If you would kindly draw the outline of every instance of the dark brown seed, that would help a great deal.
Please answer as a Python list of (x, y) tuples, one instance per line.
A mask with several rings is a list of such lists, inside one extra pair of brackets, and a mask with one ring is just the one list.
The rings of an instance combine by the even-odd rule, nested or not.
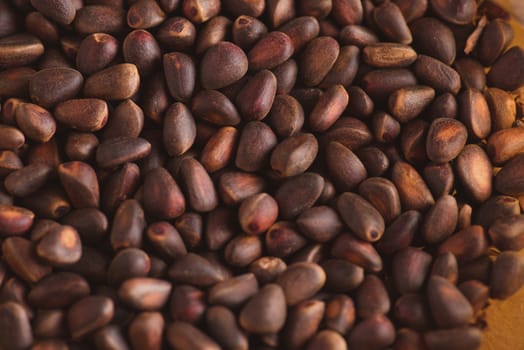
[(3, 259), (14, 273), (28, 283), (36, 283), (45, 276), (51, 273), (51, 267), (39, 261), (34, 251), (34, 246), (30, 241), (20, 237), (5, 238), (2, 244)]
[(343, 85), (333, 85), (321, 95), (311, 112), (308, 120), (309, 126), (312, 131), (321, 132), (325, 131), (332, 126), (345, 110), (349, 100), (349, 96)]
[(451, 350), (474, 349), (479, 347), (482, 343), (483, 335), (482, 331), (474, 327), (464, 327), (460, 328), (440, 330), (435, 330), (424, 333), (424, 341), (428, 350), (445, 350), (443, 349)]
[(388, 99), (388, 105), (390, 113), (394, 116), (401, 122), (406, 122), (417, 117), (431, 102), (435, 96), (435, 92), (432, 88), (425, 86), (413, 86), (411, 87), (402, 88), (393, 92)]
[(81, 241), (77, 231), (73, 227), (64, 225), (52, 229), (47, 233), (43, 237), (36, 245), (36, 255), (44, 261), (53, 266), (61, 266), (74, 264), (79, 260), (82, 254), (82, 250)]
[(27, 32), (34, 35), (47, 44), (55, 44), (59, 43), (59, 35), (60, 37), (58, 26), (39, 12), (32, 12), (26, 15), (25, 24)]
[(523, 189), (520, 181), (522, 173), (524, 169), (523, 165), (524, 159), (524, 155), (517, 155), (507, 162), (495, 178), (495, 188), (500, 192), (504, 194), (515, 196), (519, 196), (524, 193), (524, 189)]
[(284, 293), (287, 305), (292, 306), (297, 304), (313, 296), (324, 286), (326, 279), (326, 275), (323, 269), (318, 264), (303, 262), (291, 265), (281, 274), (277, 278), (276, 283), (280, 285)]
[(259, 237), (251, 235), (238, 235), (229, 241), (224, 250), (224, 259), (230, 266), (237, 267), (245, 267), (261, 256), (263, 248), (261, 239)]
[(432, 327), (432, 320), (428, 304), (425, 297), (421, 294), (406, 294), (399, 297), (395, 303), (394, 308), (394, 316), (396, 321), (400, 323), (400, 325), (406, 326), (417, 331), (421, 331), (429, 329)]
[(192, 253), (188, 253), (175, 261), (168, 271), (168, 275), (174, 282), (181, 283), (185, 283), (197, 286), (211, 286), (223, 280), (223, 277), (219, 269), (209, 261), (203, 257)]
[(481, 91), (485, 89), (486, 83), (486, 79), (485, 75), (484, 68), (479, 62), (473, 59), (467, 58), (460, 58), (455, 61), (454, 66), (457, 71), (461, 77), (462, 81), (462, 85), (466, 88), (476, 89)]
[(304, 84), (309, 87), (312, 87), (320, 84), (334, 65), (339, 55), (340, 47), (337, 41), (330, 37), (326, 36), (322, 36), (310, 41), (302, 54), (302, 57), (299, 65), (300, 75)]
[(118, 290), (119, 299), (128, 305), (138, 310), (151, 311), (161, 309), (167, 301), (172, 289), (171, 283), (159, 279), (140, 277), (129, 279), (123, 282)]
[(99, 186), (96, 174), (93, 168), (87, 163), (76, 161), (60, 164), (57, 171), (62, 185), (68, 196), (71, 202), (75, 208), (80, 208), (99, 207)]
[(79, 71), (85, 74), (90, 75), (107, 67), (116, 57), (118, 53), (119, 42), (116, 38), (109, 34), (103, 33), (93, 33), (82, 40), (76, 56), (76, 66)]
[(258, 284), (254, 274), (248, 272), (247, 274), (239, 275), (216, 284), (210, 289), (208, 297), (209, 303), (223, 305), (232, 308), (238, 307), (258, 292)]
[(222, 200), (227, 205), (234, 205), (241, 202), (246, 198), (250, 196), (263, 191), (265, 187), (265, 181), (260, 177), (254, 174), (239, 172), (225, 172), (220, 177), (218, 185), (218, 190)]
[(122, 6), (118, 7), (107, 5), (91, 5), (82, 7), (78, 10), (75, 18), (74, 25), (77, 32), (81, 34), (104, 33), (116, 34), (122, 31), (126, 25), (126, 14)]
[(367, 201), (363, 198), (353, 193), (345, 192), (337, 200), (337, 209), (343, 220), (354, 233), (360, 238), (367, 241), (372, 242), (379, 240), (382, 236), (384, 232), (384, 220), (381, 214)]
[(171, 296), (169, 309), (171, 317), (176, 321), (188, 322), (189, 323), (194, 324), (198, 322), (202, 319), (206, 308), (205, 295), (202, 291), (194, 287), (187, 285), (180, 285), (175, 287)]
[(517, 292), (524, 284), (524, 258), (518, 252), (509, 251), (500, 253), (495, 261), (491, 272), (490, 289), (491, 297), (497, 299), (504, 299), (508, 298)]
[(461, 82), (460, 75), (452, 68), (437, 59), (424, 55), (419, 55), (417, 60), (414, 64), (413, 68), (417, 77), (421, 82), (430, 86), (439, 92), (449, 92), (455, 95), (458, 93), (461, 87)]
[(451, 193), (453, 189), (454, 183), (454, 175), (452, 167), (448, 162), (443, 164), (430, 164), (424, 167), (423, 173), (424, 179), (426, 183), (430, 189), (435, 198), (439, 198), (440, 197)]
[(286, 221), (279, 221), (272, 225), (269, 229), (265, 237), (265, 247), (270, 255), (282, 258), (289, 256), (303, 248), (307, 244), (307, 240), (299, 233), (297, 228), (294, 223)]
[(387, 317), (382, 315), (378, 315), (367, 319), (357, 324), (350, 333), (348, 339), (348, 349), (357, 350), (376, 350), (386, 348), (394, 343), (395, 335), (395, 330), (393, 325)]
[(52, 138), (56, 130), (56, 123), (51, 114), (45, 109), (35, 104), (29, 103), (21, 103), (16, 109), (16, 122), (18, 126), (27, 138), (39, 142), (47, 142)]
[(418, 52), (438, 59), (448, 65), (450, 65), (455, 61), (456, 51), (455, 37), (449, 27), (437, 19), (430, 17), (426, 17), (415, 20), (410, 26), (411, 32), (413, 36), (413, 44), (416, 48)]
[(5, 178), (4, 183), (5, 188), (8, 193), (14, 196), (23, 197), (30, 195), (42, 187), (49, 178), (53, 169), (44, 164), (38, 163), (35, 164), (31, 164), (19, 170), (12, 172)]
[(105, 182), (101, 192), (101, 207), (108, 213), (113, 213), (123, 201), (131, 197), (137, 188), (140, 175), (140, 169), (135, 163), (125, 163), (120, 169), (109, 175)]
[(323, 317), (325, 308), (325, 302), (318, 300), (307, 300), (300, 303), (291, 309), (283, 333), (285, 338), (284, 343), (291, 349), (302, 349), (309, 339), (317, 332)]
[(181, 50), (186, 51), (192, 47), (195, 44), (195, 50), (198, 55), (202, 54), (209, 48), (225, 40), (232, 25), (231, 20), (223, 16), (216, 16), (209, 20), (205, 25), (200, 28), (200, 32), (195, 43), (195, 40), (197, 33), (195, 26), (189, 21), (183, 17), (175, 17), (171, 20), (167, 20), (164, 25), (169, 31), (166, 35), (165, 45), (171, 46), (173, 50)]
[(135, 248), (126, 248), (118, 252), (112, 260), (107, 269), (107, 279), (109, 284), (117, 286), (126, 280), (133, 278), (145, 277), (149, 274), (151, 267), (151, 261), (149, 256), (142, 250)]
[(395, 342), (393, 348), (395, 350), (415, 350), (424, 349), (425, 347), (423, 335), (411, 329), (407, 328), (402, 328), (397, 331)]
[(264, 284), (273, 282), (287, 267), (286, 263), (281, 259), (277, 257), (273, 257), (267, 256), (268, 257), (263, 257), (256, 260), (249, 266), (249, 271), (254, 274), (257, 280), (260, 284)]
[(291, 136), (298, 133), (304, 124), (304, 111), (301, 105), (294, 97), (287, 95), (277, 95), (274, 100), (272, 107), (267, 119), (272, 128), (277, 135), (283, 137)]
[(375, 99), (382, 100), (387, 98), (390, 94), (399, 89), (405, 87), (417, 85), (417, 79), (411, 70), (399, 68), (397, 69), (386, 69), (372, 70), (363, 76), (361, 85), (365, 92)]
[(44, 52), (44, 47), (41, 41), (37, 37), (27, 34), (15, 34), (13, 35), (4, 37), (0, 39), (0, 67), (3, 69), (23, 66), (31, 63), (37, 60)]
[[(196, 28), (187, 18), (174, 16), (164, 21), (156, 33), (155, 38), (165, 47), (173, 51), (186, 51), (193, 46), (196, 38)], [(205, 51), (197, 49), (197, 54)], [(202, 29), (202, 35), (204, 36), (205, 29)], [(207, 25), (208, 25), (214, 21), (212, 19)]]
[(361, 2), (356, 0), (332, 0), (332, 13), (335, 19), (339, 25), (343, 26), (353, 24), (358, 24), (362, 22), (363, 16), (363, 8)]
[(170, 106), (164, 115), (163, 138), (163, 143), (166, 150), (170, 156), (179, 156), (186, 152), (194, 143), (196, 136), (196, 126), (194, 118), (188, 108), (183, 104), (178, 102)]
[(247, 50), (251, 48), (263, 37), (267, 34), (267, 28), (265, 24), (261, 21), (253, 17), (243, 14), (238, 16), (233, 25), (232, 32), (233, 30), (233, 42), (243, 49)]
[(177, 101), (184, 102), (188, 102), (192, 97), (196, 82), (196, 67), (191, 57), (183, 53), (177, 52), (173, 52), (164, 54), (163, 59), (164, 74), (169, 91), (172, 97)]
[(371, 243), (358, 239), (349, 233), (343, 233), (338, 236), (333, 243), (331, 250), (331, 254), (335, 257), (344, 259), (354, 264), (363, 267), (366, 271), (378, 272), (382, 270), (383, 265), (381, 257)]
[(103, 139), (107, 139), (121, 137), (138, 137), (143, 129), (144, 123), (144, 113), (141, 107), (132, 100), (128, 99), (119, 104), (112, 113), (111, 116), (103, 130)]
[(468, 24), (472, 22), (477, 12), (477, 5), (476, 1), (470, 0), (461, 0), (457, 2), (449, 0), (430, 0), (431, 7), (436, 14), (443, 19), (449, 22), (454, 24), (463, 25)]
[[(485, 93), (485, 98), (490, 111), (493, 131), (511, 128), (516, 118), (517, 110), (515, 100), (510, 94), (503, 90), (496, 88), (488, 88)], [(514, 128), (510, 130), (518, 130), (518, 128)]]
[(103, 296), (88, 296), (78, 301), (69, 308), (67, 316), (67, 321), (72, 338), (77, 340), (94, 331), (108, 324), (114, 316), (114, 306), (113, 302), (110, 298)]
[(511, 128), (509, 129), (500, 130), (490, 135), (487, 146), (487, 151), (492, 162), (496, 164), (502, 164), (519, 154), (524, 152), (524, 144), (521, 137), (524, 133), (524, 129), (520, 128)]
[(433, 318), (437, 326), (443, 328), (449, 328), (465, 326), (473, 316), (473, 310), (469, 302), (459, 290), (450, 282), (444, 278), (439, 276), (430, 276), (427, 288), (427, 298)]
[(187, 251), (181, 236), (177, 230), (170, 223), (163, 221), (151, 224), (147, 229), (146, 234), (149, 240), (158, 253), (170, 259), (175, 259), (186, 254)]
[(38, 308), (53, 309), (63, 308), (67, 307), (78, 300), (88, 296), (90, 293), (90, 287), (87, 281), (81, 276), (77, 274), (69, 272), (55, 272), (45, 277), (35, 284), (35, 285), (30, 291), (27, 297), (30, 304)]
[(325, 310), (324, 321), (327, 328), (341, 334), (345, 334), (353, 327), (355, 320), (355, 310), (353, 301), (349, 296), (342, 294), (337, 294), (327, 301)]
[(454, 254), (459, 261), (471, 261), (487, 253), (488, 245), (487, 237), (483, 228), (477, 225), (472, 225), (456, 233), (443, 242), (439, 247), (438, 251), (439, 253), (450, 252)]
[(401, 214), (401, 205), (399, 195), (397, 190), (392, 182), (384, 178), (376, 177), (370, 177), (363, 181), (359, 186), (358, 191), (360, 195), (374, 206), (382, 216), (386, 224), (389, 223)]
[(84, 82), (84, 80), (81, 73), (73, 69), (67, 68), (49, 68), (41, 70), (34, 74), (29, 83), (29, 94), (33, 102), (45, 108), (50, 108), (58, 103), (75, 97), (80, 91)]
[(277, 80), (277, 95), (285, 95), (290, 93), (296, 82), (298, 73), (298, 65), (294, 59), (290, 59), (276, 67), (272, 70)]
[(479, 258), (474, 260), (470, 262), (459, 262), (459, 282), (463, 282), (472, 279), (480, 281), (487, 284), (489, 281), (490, 276), (492, 267), (492, 262), (488, 256), (484, 255)]
[(136, 65), (141, 76), (146, 76), (152, 73), (160, 62), (161, 58), (161, 50), (156, 38), (146, 30), (139, 29), (131, 32), (126, 36), (122, 44), (122, 52), (125, 61)]
[(513, 250), (518, 251), (522, 248), (524, 248), (524, 215), (513, 215), (502, 217), (492, 223), (489, 228), (488, 233), (494, 245), (501, 250)]
[(160, 72), (155, 74), (144, 83), (145, 87), (143, 91), (141, 105), (143, 109), (145, 116), (158, 123), (160, 123), (164, 113), (170, 105), (171, 103), (164, 77)]
[(103, 168), (112, 168), (125, 163), (130, 162), (146, 157), (151, 151), (151, 144), (143, 138), (119, 137), (102, 142), (97, 149), (96, 154), (96, 160), (99, 166)]
[[(474, 219), (474, 223), (483, 226), (487, 230), (499, 219), (509, 216), (509, 217), (520, 214), (521, 210), (518, 199), (509, 196), (499, 195), (490, 198), (479, 207)], [(509, 219), (507, 220), (511, 221), (513, 220)]]
[(375, 8), (372, 13), (373, 19), (376, 25), (387, 39), (403, 44), (409, 44), (413, 41), (411, 32), (399, 7), (393, 2), (384, 2)]
[(270, 70), (262, 70), (247, 80), (247, 81), (241, 89), (236, 98), (236, 104), (243, 118), (248, 121), (255, 120), (262, 120), (267, 116), (271, 109), (276, 94), (277, 82), (275, 75)]
[(417, 54), (410, 46), (401, 44), (391, 43), (377, 43), (366, 46), (362, 51), (363, 59), (365, 63), (373, 67), (382, 68), (400, 68), (409, 66), (416, 60)]
[(359, 68), (360, 52), (359, 48), (356, 46), (350, 45), (352, 46), (345, 46), (341, 47), (339, 55), (332, 68), (319, 85), (319, 87), (328, 88), (334, 85), (339, 84), (350, 89), (349, 85), (354, 81)]
[(212, 90), (202, 90), (193, 97), (191, 110), (195, 116), (200, 118), (213, 124), (224, 126), (231, 125), (237, 125), (241, 120), (240, 116), (236, 108), (230, 100), (223, 94), (218, 91)]
[(326, 274), (326, 286), (328, 290), (342, 293), (351, 291), (360, 286), (364, 278), (364, 272), (363, 268), (343, 259), (329, 259), (322, 262), (322, 267)]
[[(466, 192), (469, 196), (477, 202), (484, 202), (491, 196), (492, 190), (492, 165), (486, 153), (480, 146), (473, 144), (468, 144), (462, 151), (457, 158), (455, 164), (456, 173)], [(495, 185), (500, 192), (505, 193), (497, 187), (498, 181), (498, 175), (495, 181)]]
[(289, 0), (266, 0), (266, 9), (268, 17), (269, 23), (275, 28), (280, 26), (284, 23), (295, 17), (295, 9), (294, 2)]
[(392, 263), (393, 279), (397, 291), (402, 294), (414, 293), (419, 292), (423, 285), (430, 268), (432, 258), (431, 255), (417, 248), (411, 247), (400, 250), (394, 254)]
[(286, 33), (275, 31), (267, 34), (260, 39), (248, 53), (249, 68), (253, 70), (271, 69), (286, 61), (293, 54), (294, 50), (293, 43), (291, 39)]
[(506, 21), (499, 19), (495, 19), (488, 24), (484, 29), (481, 37), (478, 43), (478, 56), (480, 61), (486, 66), (492, 65), (501, 54), (507, 49), (514, 37), (514, 32), (512, 27)]
[(110, 100), (121, 100), (130, 98), (137, 92), (140, 84), (140, 77), (137, 68), (134, 64), (125, 63), (114, 65), (109, 67), (90, 76), (86, 81), (84, 87), (84, 95), (87, 97), (92, 97)]
[(71, 132), (68, 136), (66, 140), (65, 148), (65, 152), (67, 156), (70, 160), (83, 161), (89, 161), (95, 158), (96, 149), (99, 145), (99, 141), (97, 137), (93, 133), (85, 132)]
[(108, 106), (106, 102), (100, 99), (93, 99), (74, 99), (65, 101), (57, 105), (54, 111), (55, 118), (60, 122), (65, 124), (73, 129), (88, 132), (100, 130), (106, 125), (108, 118)]
[(378, 142), (385, 143), (389, 143), (396, 140), (401, 132), (401, 126), (399, 122), (389, 114), (384, 112), (376, 112), (372, 117), (372, 125), (373, 131), (375, 138)]
[(319, 27), (319, 23), (317, 19), (311, 16), (303, 16), (292, 19), (279, 28), (280, 31), (288, 35), (292, 40), (295, 52), (299, 51), (308, 43), (319, 35), (320, 28)]
[(342, 231), (343, 223), (335, 210), (327, 206), (320, 206), (307, 209), (297, 218), (297, 224), (300, 230), (305, 236), (318, 242), (326, 242), (331, 240)]
[(357, 314), (360, 318), (365, 319), (380, 315), (384, 315), (388, 313), (391, 307), (390, 300), (383, 282), (377, 275), (368, 274), (364, 279), (357, 291), (355, 297), (356, 308)]
[(35, 217), (34, 213), (27, 209), (20, 207), (9, 205), (5, 205), (1, 204), (0, 207), (0, 235), (5, 236), (20, 235), (28, 231), (33, 224), (34, 217)]
[(256, 294), (252, 297), (242, 309), (239, 316), (239, 323), (242, 328), (250, 333), (261, 334), (265, 334), (277, 332), (282, 329), (285, 323), (287, 313), (286, 306), (286, 300), (283, 289), (278, 284), (267, 284)]
[(367, 172), (364, 166), (357, 156), (348, 148), (337, 142), (332, 142), (327, 145), (326, 152), (326, 161), (329, 172), (337, 186), (342, 190), (348, 191), (359, 185), (367, 176)]
[(288, 137), (278, 144), (272, 152), (270, 161), (271, 163), (271, 168), (281, 177), (290, 177), (304, 173), (311, 165), (317, 156), (318, 150), (318, 142), (316, 138), (313, 134), (304, 133)]
[(220, 345), (226, 348), (241, 350), (246, 350), (250, 347), (246, 336), (239, 328), (234, 314), (227, 308), (220, 306), (212, 306), (206, 313), (206, 323), (210, 330), (211, 335), (220, 343)]
[(163, 22), (165, 18), (165, 14), (156, 1), (148, 0), (141, 0), (132, 4), (129, 8), (127, 12), (127, 23), (129, 27), (136, 29), (145, 29), (157, 26)]
[(356, 153), (359, 158), (367, 170), (368, 176), (372, 177), (376, 177), (382, 175), (389, 167), (389, 160), (384, 152), (382, 152), (379, 148), (375, 147), (368, 147), (358, 150)]
[(339, 37), (339, 41), (344, 44), (350, 45), (354, 45), (360, 48), (378, 43), (379, 39), (374, 31), (367, 27), (359, 25), (347, 25), (340, 30)]
[(168, 326), (166, 330), (166, 335), (168, 343), (174, 348), (182, 350), (196, 350), (200, 349), (213, 350), (221, 350), (220, 346), (213, 340), (197, 328), (188, 323), (176, 321)]
[(452, 253), (448, 252), (438, 256), (434, 261), (431, 271), (431, 275), (437, 275), (445, 278), (452, 283), (456, 284), (458, 280), (458, 263), (456, 257)]
[(443, 93), (435, 98), (425, 111), (426, 116), (428, 120), (433, 120), (437, 118), (448, 118), (455, 119), (457, 115), (458, 105), (455, 97), (450, 93)]
[(340, 143), (353, 151), (357, 151), (360, 148), (370, 143), (373, 137), (367, 125), (355, 118), (349, 117), (341, 117), (320, 139), (321, 143), (326, 144), (331, 141)]
[(146, 349), (157, 350), (161, 349), (163, 341), (164, 321), (162, 314), (155, 312), (142, 312), (135, 317), (129, 326), (128, 333), (130, 345), (134, 349)]
[(28, 348), (33, 342), (33, 336), (30, 321), (26, 312), (22, 305), (12, 301), (10, 301), (0, 304), (0, 347), (7, 349), (19, 350)]
[(126, 341), (124, 336), (119, 326), (115, 325), (109, 325), (102, 328), (96, 332), (93, 336), (96, 347), (102, 350), (126, 350), (129, 348)]
[(377, 244), (377, 249), (384, 254), (392, 254), (401, 249), (408, 247), (411, 243), (415, 235), (418, 230), (422, 220), (422, 216), (418, 211), (412, 210), (408, 210), (398, 216), (386, 229), (383, 236)]
[[(49, 310), (39, 310), (34, 319), (33, 328), (33, 333), (36, 337), (43, 338), (47, 338), (62, 337), (66, 334), (64, 325), (65, 323), (65, 312), (59, 309), (53, 309)], [(56, 348), (50, 347), (51, 350)]]
[(334, 331), (328, 330), (322, 330), (314, 335), (308, 343), (305, 349), (308, 350), (347, 350), (347, 345), (345, 339), (338, 333)]
[(134, 247), (139, 247), (141, 244), (143, 231), (146, 225), (144, 217), (144, 213), (138, 201), (131, 199), (127, 199), (121, 203), (116, 212), (113, 219), (110, 237), (111, 246), (115, 251), (120, 249)]
[(524, 59), (524, 51), (522, 48), (515, 46), (504, 53), (500, 58), (496, 60), (487, 76), (488, 83), (495, 87), (505, 90), (512, 91), (522, 86), (524, 82), (524, 75), (520, 72), (516, 72), (510, 67), (515, 67), (520, 65)]
[[(35, 72), (35, 70), (31, 68), (27, 67), (21, 67), (19, 68), (15, 68), (3, 70), (0, 74), (0, 97), (7, 99), (12, 96), (23, 97), (28, 95), (28, 85), (31, 78)], [(5, 119), (5, 103), (4, 101), (3, 111)]]
[(490, 134), (491, 128), (491, 122), (490, 111), (486, 100), (480, 91), (472, 89), (467, 89), (458, 96), (458, 101), (460, 112), (460, 118), (464, 123), (468, 129), (469, 134), (473, 137), (479, 139), (484, 139)]
[(280, 186), (275, 193), (275, 198), (278, 204), (279, 210), (279, 214), (282, 218), (287, 219), (295, 217), (299, 215), (305, 210), (313, 206), (322, 193), (324, 185), (324, 179), (318, 174), (309, 172), (289, 179)]
[(421, 228), (421, 234), (425, 241), (431, 244), (440, 242), (453, 234), (457, 226), (458, 218), (458, 206), (455, 197), (448, 195), (444, 195), (437, 200), (435, 204), (427, 212), (424, 218), (424, 222)]
[(278, 216), (278, 205), (274, 198), (266, 193), (259, 193), (261, 194), (256, 194), (245, 199), (241, 204), (238, 212), (240, 225), (245, 233), (252, 234), (259, 234), (267, 230), (276, 220)]
[(213, 183), (211, 179), (202, 164), (196, 160), (191, 158), (187, 158), (182, 161), (180, 170), (187, 195), (189, 205), (194, 210), (198, 212), (207, 212), (213, 210), (218, 204), (218, 197)]
[(468, 136), (467, 128), (460, 122), (456, 120), (447, 118), (437, 118), (432, 122), (428, 131), (426, 146), (426, 151), (429, 159), (438, 164), (446, 163), (456, 158), (465, 146)]
[(399, 194), (403, 208), (409, 210), (411, 209), (424, 211), (425, 210), (435, 203), (434, 199), (426, 184), (418, 172), (412, 166), (405, 162), (399, 161), (393, 166), (392, 175), (392, 180), (395, 184), (399, 193)]
[(205, 22), (214, 17), (220, 12), (221, 6), (221, 2), (217, 0), (184, 0), (182, 4), (182, 8), (184, 15), (194, 23), (201, 23)]
[(207, 89), (216, 89), (224, 87), (233, 83), (239, 80), (247, 73), (248, 67), (248, 59), (244, 52), (237, 46), (231, 43), (225, 42), (220, 42), (207, 50), (201, 62), (201, 82), (203, 87)]

